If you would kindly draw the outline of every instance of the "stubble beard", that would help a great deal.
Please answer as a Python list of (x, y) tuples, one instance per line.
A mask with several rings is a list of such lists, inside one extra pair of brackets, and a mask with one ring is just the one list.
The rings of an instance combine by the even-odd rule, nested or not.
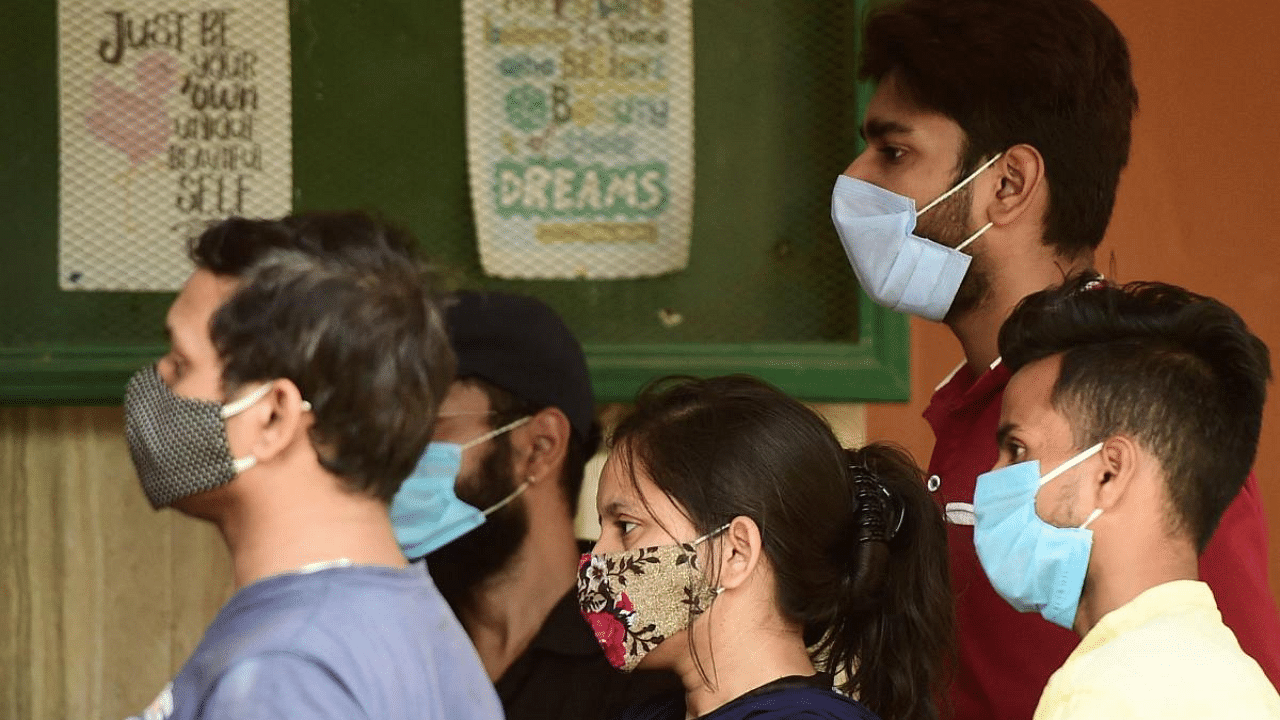
[[(920, 236), (954, 249), (978, 228), (970, 228), (969, 220), (972, 201), (972, 185), (968, 185), (933, 208), (919, 219), (915, 233)], [(982, 238), (978, 238), (963, 251), (973, 256), (969, 267), (943, 320), (946, 324), (951, 325), (983, 304), (989, 293), (991, 285), (986, 260), (982, 255), (973, 252), (974, 247), (982, 242)], [(954, 181), (959, 182), (963, 176)]]

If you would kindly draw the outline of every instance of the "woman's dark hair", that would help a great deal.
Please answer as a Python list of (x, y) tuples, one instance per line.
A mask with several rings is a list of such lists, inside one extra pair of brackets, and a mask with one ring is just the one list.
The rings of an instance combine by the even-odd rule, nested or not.
[(852, 452), (842, 448), (825, 421), (810, 409), (759, 379), (739, 375), (706, 379), (666, 378), (640, 393), (634, 412), (621, 422), (611, 440), (634, 484), (638, 468), (680, 508), (701, 535), (742, 516), (751, 518), (760, 529), (763, 549), (776, 578), (777, 598), (782, 615), (802, 628), (804, 638), (822, 671), (848, 674), (843, 689), (886, 720), (922, 720), (935, 718), (954, 657), (953, 619), (943, 518), (924, 487), (920, 472), (904, 451), (877, 443)]

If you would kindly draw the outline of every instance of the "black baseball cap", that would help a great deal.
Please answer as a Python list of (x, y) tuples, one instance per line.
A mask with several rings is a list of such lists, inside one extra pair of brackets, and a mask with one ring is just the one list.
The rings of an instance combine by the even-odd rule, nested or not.
[(586, 361), (580, 344), (560, 318), (549, 306), (532, 297), (491, 291), (457, 291), (446, 309), (447, 331), (457, 359), (457, 376), (480, 378), (532, 404), (557, 407), (565, 414), (576, 437), (584, 443), (589, 441), (595, 410), (594, 398)]

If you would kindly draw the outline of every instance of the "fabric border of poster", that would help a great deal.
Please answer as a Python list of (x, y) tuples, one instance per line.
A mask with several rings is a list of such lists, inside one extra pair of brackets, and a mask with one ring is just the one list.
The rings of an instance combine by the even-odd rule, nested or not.
[(469, 177), (481, 264), (486, 274), (507, 278), (568, 279), (608, 279), (652, 276), (682, 270), (688, 261), (693, 208), (693, 89), (692, 0), (464, 0), (464, 53)]

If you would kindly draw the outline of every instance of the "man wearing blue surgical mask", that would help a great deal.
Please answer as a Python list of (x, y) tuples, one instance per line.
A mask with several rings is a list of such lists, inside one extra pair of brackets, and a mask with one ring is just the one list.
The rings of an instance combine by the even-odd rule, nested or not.
[[(458, 360), (458, 375), (445, 395), (427, 454), (392, 505), (392, 517), (405, 554), (412, 559), (425, 555), (431, 574), (477, 648), (510, 720), (549, 718), (611, 718), (629, 704), (679, 684), (674, 675), (650, 671), (625, 677), (612, 669), (577, 608), (576, 573), (583, 545), (575, 539), (574, 520), (586, 464), (599, 445), (600, 434), (586, 361), (578, 341), (552, 309), (534, 298), (504, 293), (462, 291), (449, 299), (445, 327)], [(446, 509), (438, 507), (439, 483), (447, 480)]]
[(1037, 707), (1034, 720), (1256, 718), (1280, 719), (1280, 695), (1222, 620), (1213, 591), (1200, 579), (1198, 558), (1254, 461), (1270, 369), (1268, 350), (1234, 311), (1214, 300), (1160, 283), (1134, 283), (1116, 288), (1084, 279), (1029, 296), (1012, 314), (1000, 332), (999, 347), (1012, 375), (1003, 397), (995, 468), (977, 479), (974, 534), (978, 556), (996, 591), (1016, 608), (1083, 635), (1083, 640), (1050, 680)]
[[(996, 460), (994, 435), (1009, 370), (1001, 364), (996, 334), (1021, 298), (1091, 270), (1114, 206), (1119, 176), (1129, 157), (1131, 119), (1138, 105), (1126, 42), (1114, 24), (1090, 0), (902, 0), (876, 4), (866, 23), (860, 66), (863, 76), (878, 83), (861, 127), (868, 145), (836, 182), (832, 198), (833, 219), (862, 288), (877, 303), (946, 325), (959, 342), (965, 360), (939, 384), (924, 415), (935, 433), (929, 484), (946, 515), (957, 624), (959, 665), (951, 696), (957, 720), (1023, 720), (1030, 715), (1048, 677), (1079, 639), (1035, 614), (1018, 614), (994, 592), (975, 555), (972, 527), (975, 479)], [(1266, 524), (1256, 480), (1250, 477), (1222, 520), (1202, 559), (1201, 574), (1215, 592), (1226, 622), (1275, 683), (1280, 683), (1280, 617), (1268, 584)]]

